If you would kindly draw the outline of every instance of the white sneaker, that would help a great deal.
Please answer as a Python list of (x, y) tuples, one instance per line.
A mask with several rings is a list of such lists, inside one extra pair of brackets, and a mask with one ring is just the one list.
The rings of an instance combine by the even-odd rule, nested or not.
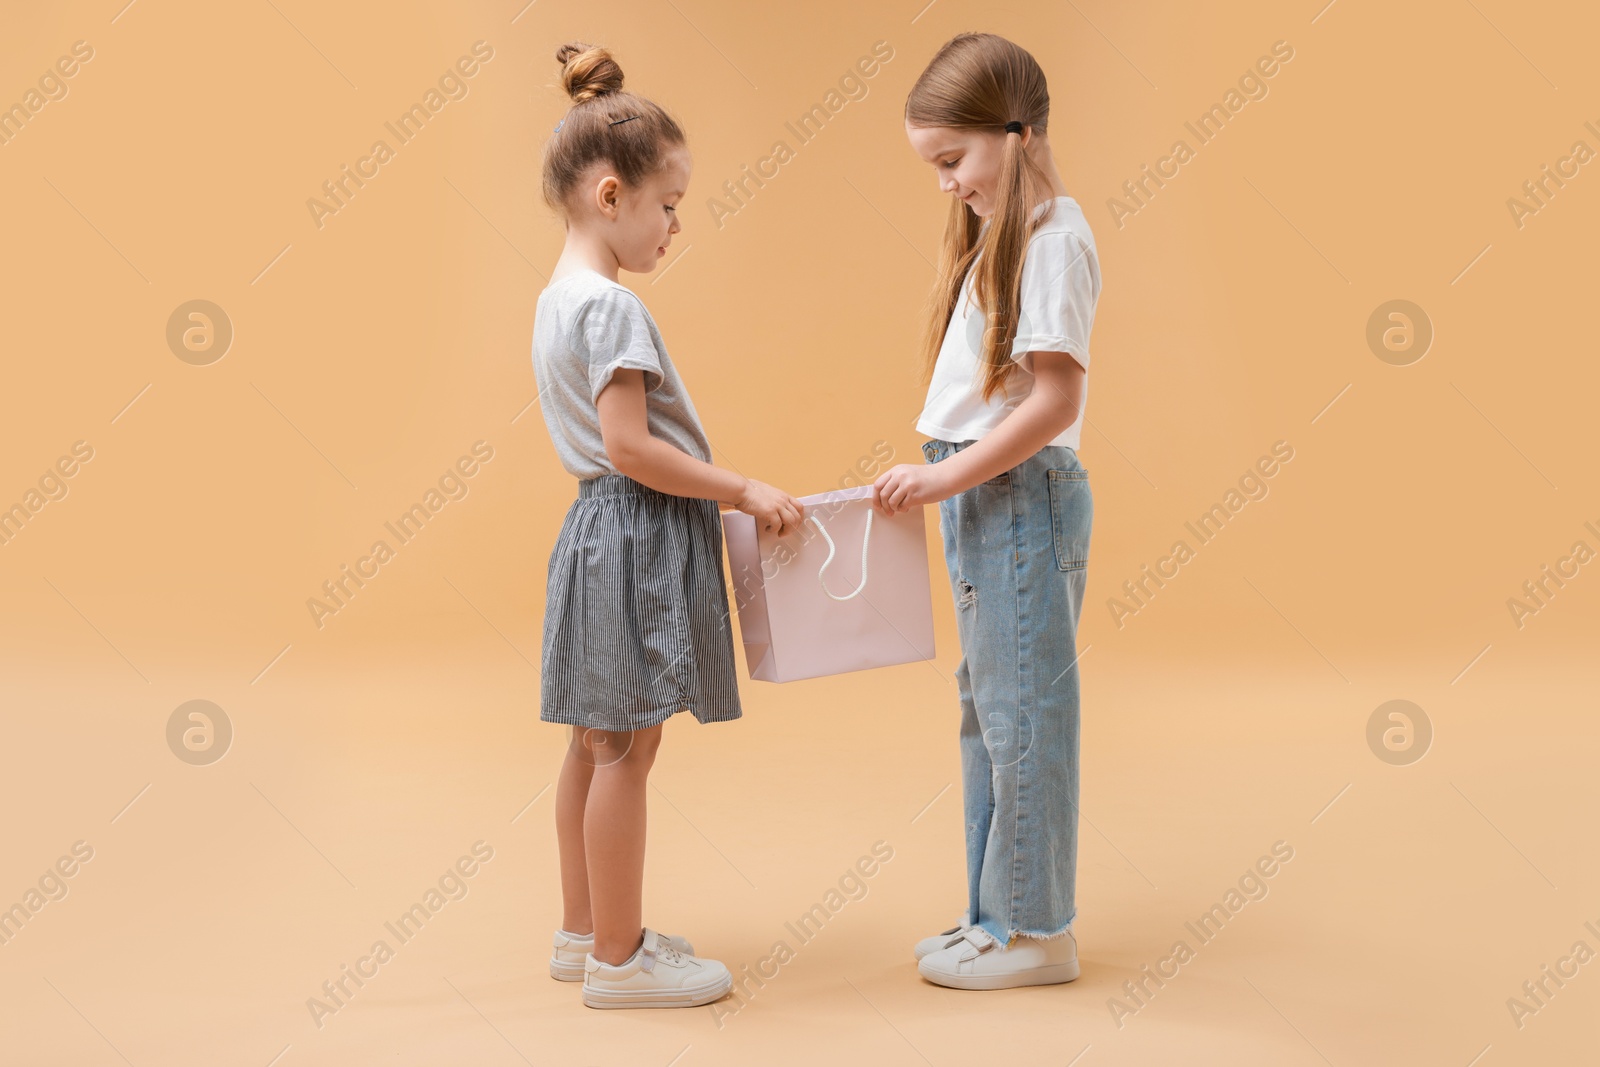
[[(553, 936), (553, 950), (549, 963), (550, 975), (558, 981), (578, 982), (584, 979), (586, 957), (593, 951), (595, 934), (577, 935), (558, 929)], [(671, 935), (661, 935), (663, 940), (677, 951), (689, 955), (693, 954), (693, 945), (684, 938)]]
[(970, 925), (963, 919), (957, 925), (936, 935), (924, 938), (917, 942), (914, 948), (915, 959), (920, 962), (922, 958), (934, 952), (950, 946)]
[(1069, 982), (1080, 976), (1075, 937), (1070, 931), (1064, 936), (1046, 939), (1019, 936), (1004, 946), (980, 927), (974, 926), (965, 930), (950, 946), (928, 954), (918, 962), (919, 973), (934, 984), (961, 989), (995, 989)]
[(584, 1004), (593, 1008), (647, 1007), (652, 1008), (700, 1006), (716, 1000), (728, 993), (732, 985), (732, 975), (722, 963), (681, 952), (672, 947), (654, 930), (645, 927), (643, 944), (625, 963), (613, 966), (597, 960), (591, 953), (586, 956), (583, 995)]

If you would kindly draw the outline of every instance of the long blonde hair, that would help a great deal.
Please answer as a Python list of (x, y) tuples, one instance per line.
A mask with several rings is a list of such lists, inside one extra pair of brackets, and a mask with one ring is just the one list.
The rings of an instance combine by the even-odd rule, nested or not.
[[(1014, 364), (1009, 352), (1017, 331), (1022, 266), (1029, 238), (1055, 211), (1048, 176), (1024, 150), (1021, 133), (1006, 132), (993, 213), (986, 228), (967, 204), (953, 197), (941, 248), (938, 276), (930, 302), (924, 340), (924, 382), (929, 380), (966, 276), (977, 260), (972, 294), (987, 319), (980, 356), (984, 402), (1003, 387)], [(1030, 53), (998, 35), (969, 33), (954, 37), (939, 49), (908, 93), (904, 120), (912, 126), (997, 131), (1013, 120), (1041, 135), (1048, 129), (1049, 99), (1045, 75)], [(1032, 208), (1043, 200), (1048, 206), (1035, 218)]]

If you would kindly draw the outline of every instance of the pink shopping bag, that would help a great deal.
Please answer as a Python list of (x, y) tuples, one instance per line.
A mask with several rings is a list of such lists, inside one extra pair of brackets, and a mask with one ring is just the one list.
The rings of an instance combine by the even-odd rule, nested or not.
[(733, 510), (722, 516), (747, 665), (752, 679), (782, 682), (931, 659), (935, 656), (930, 584), (923, 507), (917, 507), (887, 518), (872, 507), (872, 485), (797, 498), (807, 507), (802, 528), (783, 537), (757, 528), (755, 517)]

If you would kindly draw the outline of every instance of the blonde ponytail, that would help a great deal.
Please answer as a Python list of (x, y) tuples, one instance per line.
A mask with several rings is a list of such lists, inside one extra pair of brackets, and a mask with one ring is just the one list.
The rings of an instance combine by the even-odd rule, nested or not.
[[(1023, 148), (1024, 130), (1046, 131), (1050, 102), (1043, 73), (1029, 53), (1006, 39), (990, 34), (962, 34), (947, 42), (932, 59), (909, 92), (904, 119), (913, 126), (1005, 131), (994, 208), (986, 227), (968, 205), (954, 198), (941, 246), (939, 267), (924, 333), (924, 382), (929, 381), (968, 271), (974, 269), (972, 296), (987, 319), (980, 354), (984, 401), (1003, 388), (1014, 365), (1009, 353), (1018, 328), (1021, 272), (1029, 238), (1055, 211), (1048, 177)], [(1034, 205), (1046, 202), (1045, 210), (1034, 217)]]

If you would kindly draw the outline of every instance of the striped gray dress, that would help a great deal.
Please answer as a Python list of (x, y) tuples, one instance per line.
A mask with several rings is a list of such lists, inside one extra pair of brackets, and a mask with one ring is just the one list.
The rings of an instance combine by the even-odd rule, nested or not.
[(702, 723), (735, 719), (741, 715), (722, 555), (722, 524), (715, 500), (665, 495), (621, 473), (607, 455), (597, 409), (599, 396), (620, 369), (643, 370), (649, 434), (700, 460), (710, 463), (712, 451), (697, 413), (651, 314), (633, 291), (591, 269), (580, 268), (557, 275), (538, 296), (532, 352), (547, 429), (564, 469), (578, 479), (578, 495), (566, 514), (549, 562), (543, 635), (540, 719), (544, 721), (624, 732), (652, 727), (686, 709)]
[(654, 726), (686, 709), (701, 723), (737, 719), (741, 714), (722, 557), (722, 524), (716, 501), (663, 494), (620, 473), (580, 481), (578, 497), (567, 512), (549, 563), (542, 649), (541, 721), (627, 732)]

